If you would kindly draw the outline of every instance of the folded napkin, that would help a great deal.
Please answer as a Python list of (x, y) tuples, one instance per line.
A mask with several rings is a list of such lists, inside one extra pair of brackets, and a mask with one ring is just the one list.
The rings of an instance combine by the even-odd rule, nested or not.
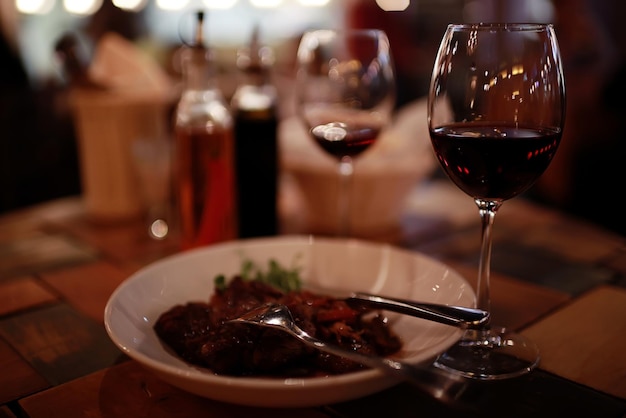
[(123, 37), (115, 33), (107, 33), (100, 40), (95, 50), (94, 58), (88, 69), (88, 73), (92, 81), (110, 91), (125, 95), (146, 94), (161, 95), (166, 98), (172, 91), (172, 82), (160, 65), (131, 42)]

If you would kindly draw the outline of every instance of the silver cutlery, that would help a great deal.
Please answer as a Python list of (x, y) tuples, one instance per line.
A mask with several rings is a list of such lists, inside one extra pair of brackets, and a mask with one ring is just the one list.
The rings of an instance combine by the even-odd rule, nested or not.
[(319, 350), (348, 359), (372, 368), (380, 370), (391, 376), (405, 380), (437, 399), (444, 402), (456, 402), (467, 388), (468, 381), (464, 378), (423, 364), (412, 364), (388, 358), (372, 356), (349, 350), (325, 342), (313, 337), (297, 326), (291, 312), (285, 305), (277, 304), (266, 304), (254, 309), (235, 319), (228, 321), (230, 323), (241, 323), (283, 330), (304, 343)]
[(367, 307), (387, 310), (437, 322), (448, 325), (454, 326), (463, 329), (478, 328), (485, 324), (489, 319), (489, 312), (480, 309), (458, 306), (420, 302), (393, 297), (381, 296), (361, 292), (357, 292), (344, 299), (350, 306), (363, 306)]

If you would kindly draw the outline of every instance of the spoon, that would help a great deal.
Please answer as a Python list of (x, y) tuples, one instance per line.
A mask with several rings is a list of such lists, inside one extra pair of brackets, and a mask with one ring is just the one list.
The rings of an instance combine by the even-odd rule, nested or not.
[(476, 308), (472, 308), (460, 306), (423, 302), (387, 296), (377, 295), (365, 292), (354, 292), (335, 289), (321, 288), (308, 284), (306, 289), (321, 294), (328, 294), (338, 299), (344, 300), (347, 304), (354, 308), (361, 306), (370, 308), (387, 310), (456, 327), (463, 329), (482, 329), (488, 322), (490, 318), (489, 312)]
[(430, 320), (444, 324), (458, 327), (462, 329), (475, 329), (480, 328), (488, 322), (489, 318), (489, 312), (480, 309), (458, 306), (419, 302), (391, 297), (381, 296), (361, 292), (357, 292), (344, 299), (349, 305), (358, 306), (364, 306), (372, 308), (384, 309), (424, 319)]
[(288, 307), (284, 305), (270, 303), (251, 310), (240, 317), (231, 320), (226, 323), (241, 323), (283, 330), (306, 344), (319, 350), (351, 360), (369, 367), (378, 369), (393, 377), (405, 380), (437, 399), (444, 402), (453, 402), (459, 399), (466, 388), (468, 383), (462, 376), (450, 374), (438, 369), (432, 368), (422, 364), (413, 364), (382, 357), (376, 357), (345, 349), (335, 345), (327, 343), (313, 337), (300, 328), (296, 323)]

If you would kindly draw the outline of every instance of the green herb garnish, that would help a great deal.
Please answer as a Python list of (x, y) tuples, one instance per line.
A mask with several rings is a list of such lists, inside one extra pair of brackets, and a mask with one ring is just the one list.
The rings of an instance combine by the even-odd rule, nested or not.
[[(259, 281), (277, 288), (285, 292), (300, 290), (302, 283), (300, 276), (300, 267), (294, 266), (290, 268), (286, 268), (273, 258), (268, 261), (267, 270), (265, 271), (253, 261), (249, 259), (242, 259), (240, 275), (243, 280), (252, 280)], [(225, 275), (221, 274), (215, 277), (215, 288), (222, 290), (227, 286)]]
[(219, 274), (221, 275), (216, 276), (214, 280), (214, 284), (215, 288), (219, 290), (223, 290), (225, 289), (227, 284), (226, 282), (226, 278), (223, 274)]

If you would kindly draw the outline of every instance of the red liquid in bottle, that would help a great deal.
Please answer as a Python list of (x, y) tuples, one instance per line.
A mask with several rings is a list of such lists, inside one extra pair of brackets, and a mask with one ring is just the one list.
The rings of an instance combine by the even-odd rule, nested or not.
[(182, 249), (219, 242), (236, 238), (236, 211), (234, 189), (233, 154), (233, 143), (231, 130), (220, 128), (213, 132), (195, 127), (193, 128), (178, 128), (176, 134), (176, 172), (174, 188), (178, 194), (179, 216)]

